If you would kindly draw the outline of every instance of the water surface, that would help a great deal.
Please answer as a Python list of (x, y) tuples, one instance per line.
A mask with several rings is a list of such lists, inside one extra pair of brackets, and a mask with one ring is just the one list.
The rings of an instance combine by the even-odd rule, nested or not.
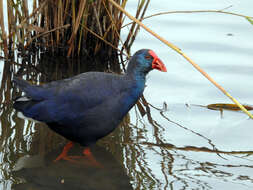
[[(143, 48), (149, 48), (154, 50), (166, 65), (168, 72), (164, 73), (153, 71), (148, 77), (144, 97), (150, 105), (144, 108), (151, 109), (143, 118), (136, 107), (131, 110), (129, 115), (111, 135), (101, 140), (92, 150), (99, 161), (104, 164), (104, 169), (93, 168), (83, 162), (74, 165), (63, 162), (54, 163), (53, 161), (60, 152), (66, 140), (52, 132), (44, 124), (37, 124), (17, 117), (17, 113), (12, 109), (11, 99), (21, 93), (10, 84), (11, 77), (14, 72), (24, 76), (31, 81), (44, 82), (72, 76), (88, 68), (73, 67), (69, 62), (68, 67), (63, 68), (61, 64), (64, 59), (48, 67), (54, 60), (49, 58), (28, 59), (29, 62), (34, 60), (33, 64), (37, 68), (17, 67), (10, 64), (1, 64), (1, 139), (0, 143), (1, 151), (1, 189), (8, 189), (137, 189), (231, 189), (245, 190), (253, 188), (253, 170), (252, 121), (244, 114), (240, 112), (224, 111), (222, 116), (219, 112), (195, 105), (206, 105), (214, 103), (232, 103), (227, 98), (178, 54), (141, 29), (132, 49), (132, 53)], [(197, 14), (172, 14), (154, 17), (143, 22), (165, 38), (179, 47), (230, 93), (242, 103), (253, 105), (252, 95), (253, 91), (252, 85), (253, 61), (253, 27), (246, 19), (235, 16), (212, 13)], [(146, 15), (164, 11), (187, 10), (221, 9), (233, 5), (228, 11), (244, 14), (251, 17), (252, 0), (236, 1), (205, 0), (204, 4), (201, 0), (178, 1), (164, 0), (158, 2), (152, 1)], [(136, 5), (131, 1), (126, 9), (134, 13)], [(70, 154), (81, 154), (82, 148), (77, 146)], [(122, 38), (126, 37), (127, 27), (122, 33)]]

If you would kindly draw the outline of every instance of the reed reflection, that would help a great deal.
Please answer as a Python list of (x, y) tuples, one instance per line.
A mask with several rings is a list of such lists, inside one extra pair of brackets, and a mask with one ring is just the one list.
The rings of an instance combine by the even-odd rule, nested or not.
[[(186, 189), (190, 187), (194, 189), (211, 189), (215, 186), (210, 179), (220, 183), (225, 183), (229, 186), (243, 184), (249, 187), (253, 180), (251, 176), (252, 169), (252, 151), (219, 150), (214, 140), (192, 129), (185, 123), (174, 121), (170, 116), (169, 105), (165, 104), (160, 106), (152, 105), (143, 97), (139, 103), (123, 121), (119, 127), (110, 135), (98, 142), (99, 147), (92, 149), (105, 166), (105, 170), (92, 169), (84, 164), (77, 166), (62, 162), (57, 163), (53, 162), (66, 140), (49, 129), (43, 124), (36, 124), (30, 121), (19, 118), (12, 108), (12, 99), (20, 95), (19, 91), (13, 86), (11, 80), (13, 73), (31, 82), (42, 83), (72, 76), (89, 70), (82, 60), (78, 60), (78, 64), (72, 64), (72, 60), (61, 57), (46, 56), (45, 54), (32, 54), (23, 59), (5, 61), (3, 69), (1, 87), (1, 136), (0, 140), (1, 154), (1, 167), (2, 189), (45, 188), (45, 184), (50, 184), (49, 188), (63, 188), (64, 183), (68, 188), (72, 183), (77, 190), (83, 184), (83, 189), (93, 187), (101, 190), (101, 185), (108, 183), (112, 187), (122, 189)], [(207, 145), (199, 144), (199, 146), (193, 146), (190, 141), (187, 146), (176, 146), (174, 141), (167, 138), (166, 133), (173, 134), (175, 129), (179, 129), (199, 138)], [(97, 65), (96, 70), (106, 70), (107, 67)], [(71, 153), (80, 153), (80, 146)], [(93, 182), (102, 181), (98, 184), (90, 184)]]

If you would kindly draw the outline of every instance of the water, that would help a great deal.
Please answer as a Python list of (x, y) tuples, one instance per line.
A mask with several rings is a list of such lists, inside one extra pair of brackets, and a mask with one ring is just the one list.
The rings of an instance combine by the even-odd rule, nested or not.
[[(60, 152), (65, 140), (52, 132), (43, 125), (34, 123), (17, 117), (8, 101), (17, 94), (16, 89), (12, 89), (10, 78), (14, 66), (1, 64), (2, 81), (1, 86), (2, 99), (1, 114), (1, 189), (71, 189), (135, 189), (236, 189), (245, 190), (253, 188), (252, 127), (252, 121), (242, 112), (223, 111), (223, 115), (219, 112), (195, 105), (206, 105), (214, 103), (232, 103), (223, 94), (200, 74), (178, 54), (141, 29), (132, 48), (132, 53), (141, 48), (149, 48), (154, 50), (166, 65), (168, 72), (164, 73), (154, 71), (149, 74), (144, 95), (147, 101), (158, 109), (149, 106), (151, 112), (142, 118), (137, 108), (131, 109), (130, 114), (114, 133), (100, 141), (92, 150), (98, 160), (104, 165), (104, 169), (92, 168), (82, 162), (75, 165), (64, 162), (52, 162)], [(169, 14), (148, 19), (143, 22), (156, 32), (179, 47), (208, 73), (231, 94), (242, 103), (252, 105), (252, 89), (253, 55), (253, 26), (244, 18), (235, 16), (215, 13), (198, 13), (194, 14)], [(164, 0), (158, 2), (152, 1), (146, 15), (164, 11), (187, 10), (221, 9), (233, 5), (228, 11), (239, 13), (252, 17), (251, 8), (253, 4), (252, 0), (236, 1), (206, 0), (204, 4), (201, 0), (182, 1), (184, 0), (172, 1)], [(55, 66), (49, 75), (42, 75), (42, 81), (74, 75), (81, 71), (76, 68), (70, 67), (61, 72), (58, 71), (61, 66)], [(31, 78), (34, 82), (38, 78), (34, 69), (24, 68), (23, 72), (31, 72)], [(136, 5), (131, 1), (126, 8), (134, 14)], [(81, 153), (82, 148), (77, 146), (69, 153), (75, 155)], [(123, 39), (127, 31), (122, 31)]]

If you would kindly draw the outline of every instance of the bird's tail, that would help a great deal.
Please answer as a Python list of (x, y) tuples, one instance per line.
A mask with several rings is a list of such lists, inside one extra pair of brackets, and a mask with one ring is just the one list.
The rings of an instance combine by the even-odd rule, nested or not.
[(13, 78), (13, 82), (17, 85), (20, 90), (26, 93), (27, 93), (28, 90), (31, 85), (32, 84), (30, 84), (26, 81), (20, 78), (14, 76)]
[[(39, 86), (33, 85), (26, 81), (22, 79), (15, 77), (14, 76), (13, 81), (18, 87), (21, 91), (25, 92), (25, 96), (16, 98), (15, 102), (16, 101), (27, 101), (27, 100), (28, 99), (36, 101), (39, 101), (45, 99), (50, 93), (45, 89)], [(26, 100), (23, 97), (27, 98)]]
[(29, 98), (29, 88), (33, 87), (32, 86), (32, 85), (28, 83), (28, 82), (24, 80), (14, 76), (13, 78), (13, 82), (17, 85), (19, 89), (27, 94), (28, 94), (28, 97), (27, 95), (21, 96), (15, 98), (14, 101), (13, 107), (17, 110), (22, 111), (28, 107), (31, 106), (31, 102), (32, 103), (30, 98)]

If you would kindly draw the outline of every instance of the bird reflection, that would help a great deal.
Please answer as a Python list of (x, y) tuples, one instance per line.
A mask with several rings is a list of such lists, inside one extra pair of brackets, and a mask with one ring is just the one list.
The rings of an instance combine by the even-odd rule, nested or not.
[[(23, 189), (50, 190), (54, 189), (55, 190), (59, 189), (63, 190), (67, 190), (72, 189), (79, 190), (99, 190), (103, 189), (108, 190), (131, 190), (132, 188), (129, 182), (129, 178), (128, 177), (121, 166), (111, 154), (103, 148), (96, 145), (90, 148), (92, 152), (99, 162), (103, 164), (103, 168), (94, 167), (79, 160), (81, 162), (72, 163), (62, 160), (58, 162), (53, 162), (53, 160), (60, 151), (61, 151), (62, 147), (60, 147), (49, 153), (44, 156), (39, 156), (39, 155), (23, 158), (19, 158), (22, 160), (17, 162), (16, 167), (15, 165), (14, 170), (19, 170), (13, 172), (13, 176), (16, 177), (21, 178), (25, 183), (13, 185), (12, 189), (15, 190)], [(71, 150), (70, 154), (76, 155), (80, 154), (83, 150), (81, 146), (76, 146)]]

